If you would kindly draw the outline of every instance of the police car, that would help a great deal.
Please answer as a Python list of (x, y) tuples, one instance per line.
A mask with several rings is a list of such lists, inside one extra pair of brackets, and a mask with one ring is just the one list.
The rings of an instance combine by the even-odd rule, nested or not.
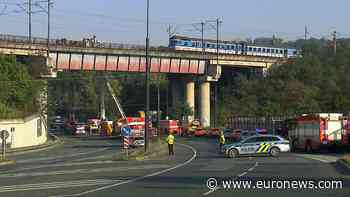
[(239, 156), (240, 155), (260, 155), (265, 154), (270, 155), (276, 157), (282, 152), (289, 152), (290, 150), (290, 145), (289, 141), (279, 136), (273, 135), (254, 135), (236, 143), (225, 145), (223, 147), (221, 151), (228, 157), (230, 158), (234, 158)]

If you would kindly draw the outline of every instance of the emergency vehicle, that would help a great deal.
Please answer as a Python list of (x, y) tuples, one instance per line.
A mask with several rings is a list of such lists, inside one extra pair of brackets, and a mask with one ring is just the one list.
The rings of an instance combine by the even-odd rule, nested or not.
[(171, 133), (181, 135), (182, 133), (182, 129), (178, 120), (160, 120), (160, 126), (161, 132), (166, 134)]
[(240, 155), (270, 155), (275, 157), (279, 156), (281, 152), (289, 152), (290, 148), (289, 141), (279, 136), (273, 135), (255, 135), (238, 142), (226, 145), (223, 146), (221, 152), (227, 157), (231, 158), (235, 158), (239, 156)]
[(349, 130), (348, 128), (349, 122), (348, 118), (338, 113), (321, 113), (319, 114), (311, 114), (300, 116), (295, 119), (291, 129), (288, 132), (288, 136), (290, 140), (293, 149), (303, 149), (306, 151), (317, 150), (324, 146), (335, 145), (343, 145), (348, 144)]

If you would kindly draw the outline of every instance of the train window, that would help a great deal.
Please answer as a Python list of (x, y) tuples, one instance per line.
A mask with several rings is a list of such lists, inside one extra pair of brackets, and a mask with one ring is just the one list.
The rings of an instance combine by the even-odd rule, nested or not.
[(206, 47), (209, 48), (210, 48), (210, 44), (206, 44)]
[(249, 51), (252, 51), (252, 47), (249, 47)]
[(265, 52), (270, 53), (270, 49), (266, 49), (268, 50)]
[(188, 46), (188, 42), (184, 42), (183, 44), (184, 46)]
[(258, 48), (258, 52), (261, 52), (261, 48)]
[(265, 47), (264, 49), (263, 47), (262, 52), (265, 53), (266, 51)]
[(256, 52), (257, 50), (257, 48), (253, 48), (253, 51)]
[(235, 45), (232, 45), (231, 48), (233, 51), (235, 49)]
[(271, 53), (275, 53), (275, 50), (273, 49), (271, 49)]

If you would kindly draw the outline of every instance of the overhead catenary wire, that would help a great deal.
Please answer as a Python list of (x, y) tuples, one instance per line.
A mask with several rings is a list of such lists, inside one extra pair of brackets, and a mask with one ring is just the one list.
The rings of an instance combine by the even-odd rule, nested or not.
[[(143, 26), (145, 20), (141, 18), (116, 16), (109, 14), (101, 13), (97, 13), (89, 11), (85, 11), (74, 9), (67, 9), (57, 8), (53, 10), (52, 25), (52, 30), (55, 35), (63, 35), (60, 37), (67, 37), (66, 28), (73, 29), (78, 32), (95, 32), (96, 30), (96, 26), (100, 26), (97, 29), (106, 29), (118, 32), (123, 32), (127, 33), (131, 32), (135, 32)], [(227, 26), (233, 26), (238, 27), (235, 29), (242, 29), (241, 32), (228, 31), (223, 28), (222, 35), (223, 38), (238, 37), (242, 40), (248, 37), (265, 37), (272, 36), (274, 33), (278, 37), (286, 38), (288, 40), (299, 39), (303, 36), (303, 31), (297, 32), (286, 32), (265, 28), (258, 28), (240, 24), (235, 24), (231, 23), (226, 23)], [(182, 33), (196, 36), (200, 36), (199, 32), (189, 28), (194, 24), (192, 23), (182, 23), (170, 18), (163, 17), (159, 19), (151, 20), (150, 23), (156, 25), (163, 26), (165, 29), (168, 24), (172, 24), (176, 27), (177, 33)], [(13, 1), (9, 1), (1, 0), (0, 4), (4, 11), (0, 12), (0, 16), (14, 16), (23, 14), (23, 10), (18, 10), (18, 3), (23, 3), (27, 0)], [(309, 31), (309, 37), (321, 38), (323, 37), (330, 38), (324, 33), (320, 33)], [(45, 20), (40, 19), (39, 17), (34, 17), (37, 19), (32, 19), (33, 25), (37, 26), (45, 23)], [(61, 22), (62, 17), (68, 17), (73, 16), (87, 20), (68, 20), (64, 22)], [(32, 11), (35, 15), (39, 15), (43, 14), (43, 9), (39, 6), (37, 10)], [(41, 5), (40, 2), (45, 2), (45, 0), (33, 0), (33, 5)], [(207, 32), (207, 37), (214, 37), (214, 33), (209, 30)], [(92, 21), (96, 21), (93, 26), (90, 25)], [(17, 7), (17, 11), (13, 9)], [(140, 43), (141, 39), (137, 42)], [(9, 18), (5, 20), (9, 21)]]

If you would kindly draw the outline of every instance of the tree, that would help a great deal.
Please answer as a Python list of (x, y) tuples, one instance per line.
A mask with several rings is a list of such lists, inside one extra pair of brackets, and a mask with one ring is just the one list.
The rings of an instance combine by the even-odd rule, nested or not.
[(220, 100), (222, 104), (219, 113), (226, 118), (233, 115), (256, 115), (260, 116), (281, 115), (291, 115), (314, 112), (341, 112), (346, 113), (350, 112), (350, 78), (348, 77), (350, 72), (350, 39), (342, 39), (338, 40), (338, 46), (337, 55), (334, 55), (331, 49), (329, 40), (322, 39), (311, 39), (307, 41), (301, 40), (288, 44), (295, 46), (300, 46), (303, 50), (303, 56), (300, 58), (292, 59), (288, 62), (282, 65), (275, 65), (270, 68), (266, 78), (253, 78), (239, 77), (234, 80), (228, 78), (220, 79), (227, 82), (220, 82), (225, 86), (221, 88), (221, 96)]
[(39, 107), (39, 103), (38, 98), (44, 84), (43, 81), (35, 80), (29, 73), (26, 65), (21, 64), (17, 62), (15, 56), (0, 55), (0, 87), (2, 91), (0, 91), (0, 118), (19, 118), (38, 112)]

